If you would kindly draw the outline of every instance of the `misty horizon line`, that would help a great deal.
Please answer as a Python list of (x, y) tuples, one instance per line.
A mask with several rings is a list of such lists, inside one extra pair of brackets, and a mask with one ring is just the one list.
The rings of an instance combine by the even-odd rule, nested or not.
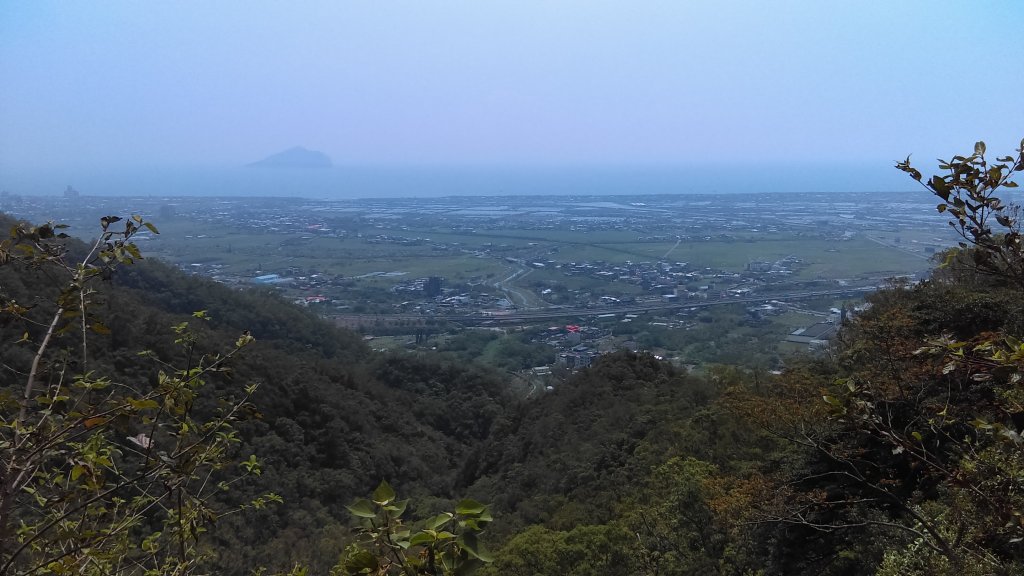
[(533, 165), (511, 164), (414, 165), (406, 164), (338, 164), (320, 167), (226, 165), (186, 166), (59, 167), (10, 170), (0, 166), (0, 190), (31, 196), (60, 195), (69, 185), (88, 196), (167, 196), (331, 198), (335, 199), (374, 198), (533, 196), (624, 196), (681, 194), (807, 193), (910, 192), (916, 188), (908, 178), (889, 164), (772, 163), (756, 164), (740, 162), (684, 165), (572, 164)]
[[(393, 201), (420, 200), (442, 201), (448, 199), (485, 198), (492, 199), (508, 198), (523, 199), (619, 199), (640, 200), (647, 198), (719, 196), (739, 197), (744, 196), (776, 196), (795, 195), (799, 196), (863, 194), (867, 195), (912, 194), (918, 200), (930, 202), (930, 198), (919, 195), (918, 191), (910, 189), (900, 190), (869, 190), (849, 191), (841, 190), (771, 191), (736, 191), (730, 192), (708, 191), (685, 192), (619, 193), (565, 193), (557, 194), (535, 193), (455, 193), (447, 195), (427, 196), (359, 196), (332, 198), (312, 196), (273, 195), (187, 194), (166, 195), (158, 194), (120, 194), (84, 193), (69, 185), (74, 192), (72, 199), (142, 199), (185, 200), (195, 198), (233, 200), (253, 199), (270, 201), (277, 200), (294, 201), (298, 200), (315, 202), (326, 201), (357, 201), (384, 200)], [(28, 198), (57, 198), (62, 196), (67, 188), (61, 191), (41, 194), (21, 193), (0, 189), (0, 195)]]
[[(56, 170), (104, 171), (148, 169), (230, 169), (317, 171), (335, 169), (434, 169), (457, 170), (495, 169), (510, 170), (568, 170), (584, 169), (607, 170), (686, 170), (705, 169), (709, 167), (741, 167), (747, 169), (849, 168), (870, 169), (891, 169), (898, 162), (904, 160), (906, 156), (883, 161), (863, 160), (851, 162), (840, 162), (829, 160), (790, 161), (780, 160), (749, 161), (709, 160), (685, 162), (662, 160), (640, 161), (562, 161), (556, 162), (534, 161), (370, 161), (336, 160), (328, 155), (333, 163), (329, 166), (279, 166), (261, 165), (260, 161), (272, 155), (263, 158), (244, 161), (216, 162), (144, 162), (109, 164), (90, 163), (61, 163), (6, 165), (0, 160), (0, 179), (5, 173)], [(312, 153), (320, 151), (309, 149)]]

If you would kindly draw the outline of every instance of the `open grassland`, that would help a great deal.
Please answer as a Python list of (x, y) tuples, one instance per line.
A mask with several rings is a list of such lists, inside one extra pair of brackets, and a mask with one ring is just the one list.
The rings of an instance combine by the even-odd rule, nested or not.
[(840, 243), (831, 248), (815, 252), (813, 245), (806, 247), (802, 259), (807, 265), (797, 276), (801, 279), (822, 279), (864, 277), (874, 277), (879, 278), (896, 276), (925, 270), (931, 267), (927, 258), (895, 248), (884, 246), (861, 236), (852, 240)]

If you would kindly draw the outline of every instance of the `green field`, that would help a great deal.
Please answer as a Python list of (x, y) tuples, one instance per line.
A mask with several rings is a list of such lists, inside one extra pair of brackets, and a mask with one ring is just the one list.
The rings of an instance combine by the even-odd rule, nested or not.
[[(705, 240), (649, 242), (639, 241), (635, 230), (602, 230), (587, 233), (569, 230), (496, 230), (459, 232), (408, 228), (402, 226), (361, 228), (362, 238), (353, 236), (338, 238), (301, 233), (204, 226), (180, 219), (161, 224), (162, 234), (143, 247), (148, 254), (186, 266), (193, 264), (217, 264), (219, 273), (243, 279), (262, 273), (309, 275), (315, 273), (352, 278), (369, 288), (387, 289), (396, 284), (428, 276), (443, 276), (449, 286), (472, 280), (493, 289), (493, 284), (528, 269), (518, 263), (544, 262), (546, 267), (537, 267), (506, 285), (530, 305), (544, 305), (531, 291), (535, 285), (557, 285), (572, 290), (599, 288), (602, 294), (639, 295), (644, 291), (635, 284), (586, 276), (568, 276), (556, 267), (560, 264), (590, 262), (617, 265), (627, 262), (688, 262), (691, 270), (743, 271), (752, 260), (774, 262), (790, 256), (799, 260), (791, 280), (820, 280), (887, 277), (925, 270), (930, 266), (923, 250), (911, 251), (936, 238), (929, 230), (872, 233), (871, 237), (861, 234), (849, 240), (834, 240), (815, 235), (777, 233), (737, 234)], [(429, 239), (418, 245), (375, 241), (380, 236)], [(373, 276), (377, 273), (393, 273), (389, 276)]]
[(284, 235), (237, 230), (222, 230), (206, 235), (197, 227), (177, 221), (161, 227), (162, 235), (147, 247), (149, 254), (162, 259), (183, 264), (196, 263), (216, 263), (224, 265), (224, 272), (248, 276), (255, 275), (257, 271), (275, 271), (295, 266), (305, 271), (314, 270), (319, 273), (352, 277), (379, 272), (405, 272), (389, 280), (371, 278), (366, 281), (392, 284), (397, 280), (437, 275), (460, 281), (475, 276), (499, 275), (509, 269), (507, 262), (462, 253), (456, 254), (439, 253), (428, 245), (406, 246), (391, 244), (370, 244), (359, 238), (303, 237), (299, 235)]

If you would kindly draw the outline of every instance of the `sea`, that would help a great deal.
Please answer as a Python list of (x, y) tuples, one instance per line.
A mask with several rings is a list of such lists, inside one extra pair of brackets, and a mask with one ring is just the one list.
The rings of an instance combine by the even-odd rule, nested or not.
[(0, 191), (31, 196), (60, 195), (69, 185), (83, 195), (132, 197), (149, 196), (289, 197), (334, 200), (368, 198), (390, 198), (472, 196), (578, 196), (674, 194), (722, 194), (780, 192), (864, 192), (913, 189), (915, 183), (889, 166), (753, 166), (739, 164), (680, 167), (613, 167), (609, 166), (539, 167), (482, 167), (336, 166), (329, 168), (232, 167), (188, 168), (159, 166), (109, 169), (92, 168), (6, 169), (0, 165)]

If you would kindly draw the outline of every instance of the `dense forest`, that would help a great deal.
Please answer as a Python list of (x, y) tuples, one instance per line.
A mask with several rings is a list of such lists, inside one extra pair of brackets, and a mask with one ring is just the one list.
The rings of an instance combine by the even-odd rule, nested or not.
[(0, 573), (250, 573), (262, 566), (269, 572), (397, 574), (578, 575), (787, 575), (1020, 574), (1024, 569), (1024, 395), (1020, 384), (1024, 357), (1024, 264), (1015, 214), (991, 194), (1024, 166), (1021, 154), (987, 164), (983, 145), (943, 165), (949, 175), (926, 179), (906, 162), (899, 166), (939, 197), (965, 243), (944, 255), (930, 280), (913, 285), (897, 283), (869, 297), (870, 310), (845, 327), (827, 354), (790, 360), (781, 375), (721, 364), (694, 375), (645, 353), (617, 352), (566, 378), (545, 395), (528, 397), (507, 380), (501, 363), (472, 362), (471, 339), (435, 353), (372, 353), (360, 338), (260, 290), (236, 291), (141, 258), (129, 240), (142, 221), (104, 219), (98, 242), (88, 245), (60, 237), (60, 228), (2, 221), (13, 234), (0, 248), (0, 394), (3, 491), (0, 495)]

